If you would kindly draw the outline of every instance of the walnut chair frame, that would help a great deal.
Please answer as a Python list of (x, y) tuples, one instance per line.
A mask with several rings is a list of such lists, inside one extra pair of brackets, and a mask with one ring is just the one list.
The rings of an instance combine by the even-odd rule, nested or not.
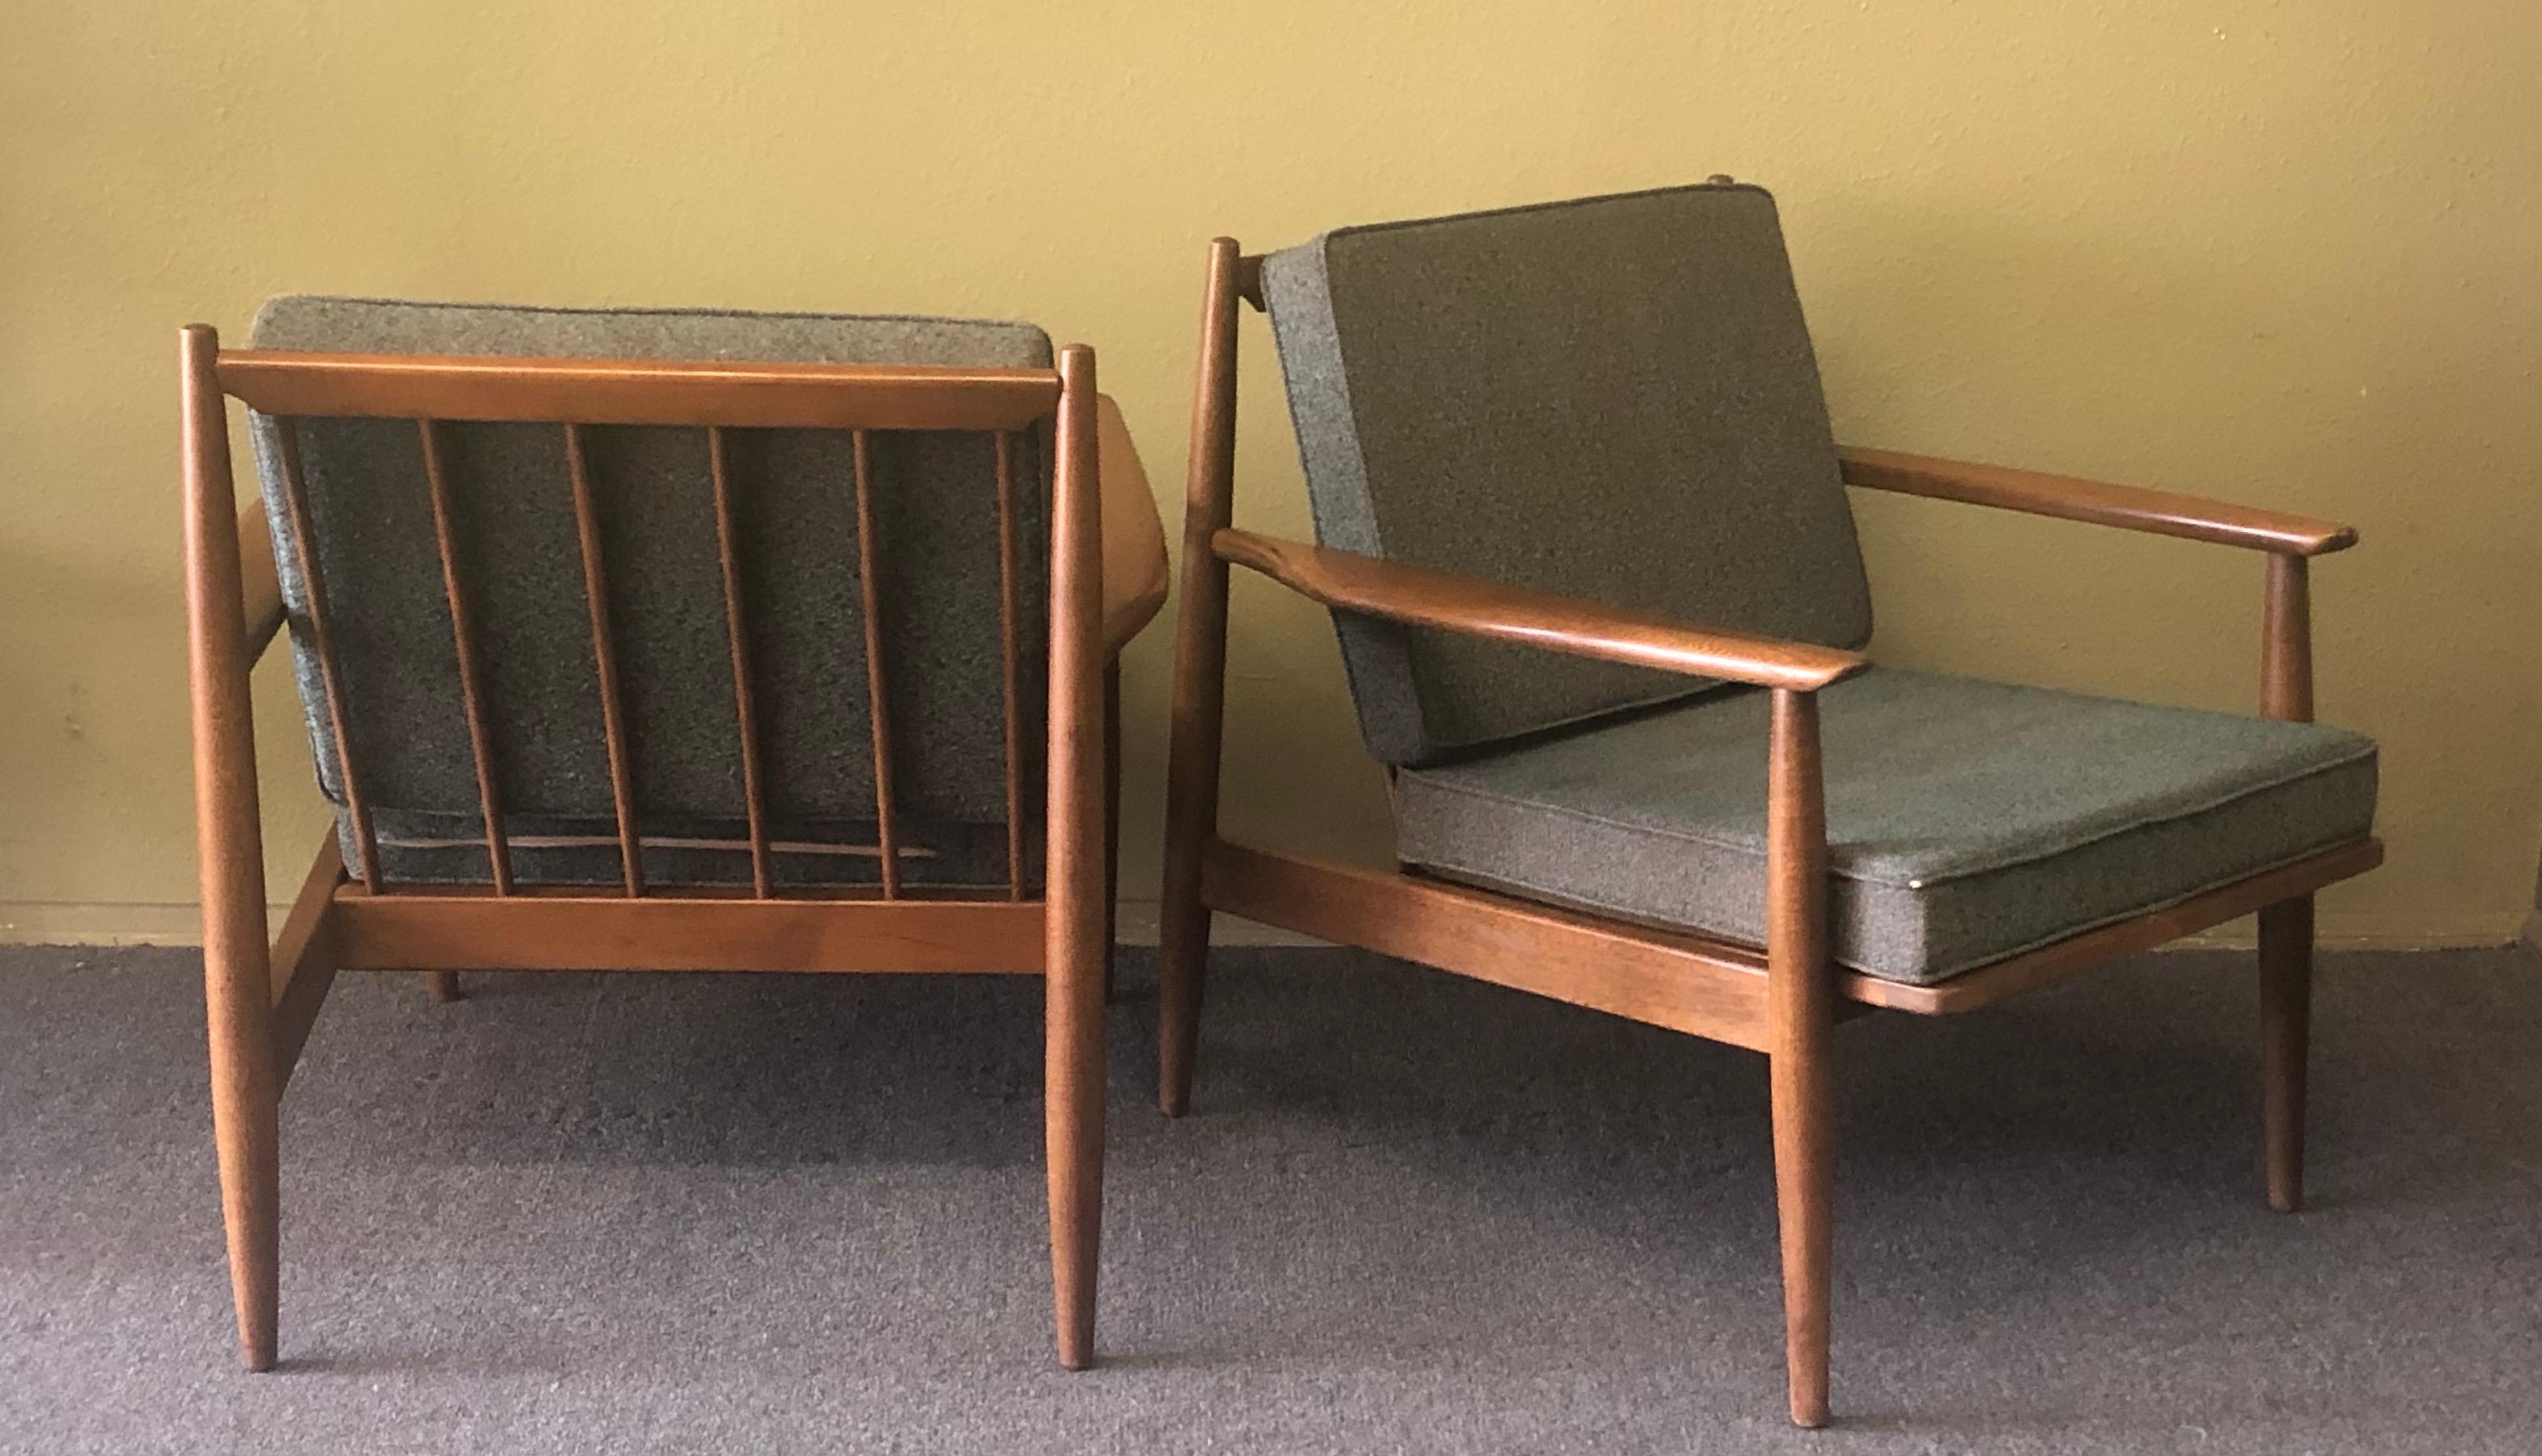
[[(338, 970), (424, 970), (445, 997), (463, 970), (587, 970), (1018, 973), (1045, 977), (1047, 1169), (1058, 1358), (1072, 1369), (1090, 1364), (1101, 1188), (1113, 799), (1117, 784), (1117, 650), (1162, 603), (1161, 537), (1152, 570), (1140, 562), (1136, 530), (1116, 593), (1106, 596), (1106, 493), (1136, 512), (1153, 506), (1111, 401), (1097, 399), (1092, 350), (1068, 347), (1052, 369), (923, 368), (305, 354), (221, 349), (213, 329), (193, 325), (181, 333), (183, 483), (191, 707), (213, 1116), (243, 1362), (260, 1371), (275, 1363), (278, 1263), (277, 1105)], [(879, 668), (872, 669), (881, 885), (788, 889), (773, 885), (721, 431), (782, 426), (855, 431), (859, 515), (868, 512), (864, 431), (980, 430), (1008, 440), (1054, 423), (1044, 878), (1038, 899), (1025, 882), (1016, 594), (1012, 449), (998, 453), (1009, 883), (977, 892), (903, 887), (894, 871), (889, 757)], [(309, 601), (307, 627), (326, 679), (361, 877), (346, 875), (333, 825), (270, 945), (249, 671), (279, 632), (285, 615), (262, 505), (236, 506), (226, 399), (276, 417), (355, 415), (416, 419), (424, 440), (462, 687), (485, 810), (490, 885), (387, 884), (344, 726), (302, 482), (287, 452), (283, 471)], [(513, 883), (470, 630), (432, 442), (435, 420), (554, 422), (566, 434), (626, 882), (622, 891)], [(659, 889), (644, 884), (596, 528), (578, 431), (601, 423), (702, 426), (709, 432), (753, 873), (751, 886)]]
[[(2300, 1202), (2315, 891), (2379, 864), (2380, 840), (2362, 837), (1926, 986), (1845, 972), (1832, 962), (1817, 692), (1868, 666), (1857, 652), (1732, 633), (1231, 529), (1239, 300), (1261, 310), (1260, 259), (1221, 237), (1210, 251), (1196, 386), (1177, 619), (1160, 930), (1160, 1107), (1171, 1117), (1187, 1112), (1213, 910), (1767, 1054), (1784, 1290), (1789, 1415), (1803, 1427), (1827, 1422), (1832, 1186), (1832, 1026), (1872, 1008), (1931, 1015), (1969, 1011), (2254, 911), (2258, 913), (2266, 1190), (2272, 1207), (2293, 1211)], [(1599, 917), (1406, 872), (1386, 874), (1232, 842), (1218, 833), (1230, 563), (1256, 571), (1332, 610), (1770, 690), (1766, 941), (1760, 947)], [(1846, 483), (2256, 549), (2265, 554), (2261, 714), (2309, 722), (2313, 708), (2307, 560), (2355, 543), (2348, 527), (2148, 490), (1879, 451), (1839, 451)]]

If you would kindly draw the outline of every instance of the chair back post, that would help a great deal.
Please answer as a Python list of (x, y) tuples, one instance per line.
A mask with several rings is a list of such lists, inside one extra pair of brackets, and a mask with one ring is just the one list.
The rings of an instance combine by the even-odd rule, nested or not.
[(274, 1361), (277, 1233), (269, 1211), (278, 1207), (277, 1100), (265, 894), (238, 524), (225, 400), (217, 374), (218, 339), (209, 326), (189, 326), (181, 332), (181, 450), (189, 685), (211, 1083), (225, 1205), (242, 1213), (226, 1221), (243, 1356), (251, 1369), (267, 1368)]
[(1216, 836), (1223, 733), (1229, 567), (1213, 550), (1213, 536), (1231, 523), (1237, 358), (1236, 312), (1244, 263), (1259, 261), (1243, 258), (1234, 239), (1222, 237), (1211, 244), (1201, 327), (1201, 353), (1195, 381), (1171, 699), (1159, 940), (1160, 1105), (1168, 1115), (1179, 1115), (1187, 1104), (1203, 962), (1206, 956), (1210, 913), (1202, 899), (1202, 866), (1206, 845)]
[(1053, 477), (1045, 896), (1046, 1154), (1059, 1353), (1063, 1364), (1076, 1369), (1091, 1361), (1095, 1262), (1100, 1216), (1099, 1157), (1103, 1139), (1105, 911), (1105, 823), (1100, 510), (1094, 355), (1087, 346), (1072, 345), (1062, 351)]

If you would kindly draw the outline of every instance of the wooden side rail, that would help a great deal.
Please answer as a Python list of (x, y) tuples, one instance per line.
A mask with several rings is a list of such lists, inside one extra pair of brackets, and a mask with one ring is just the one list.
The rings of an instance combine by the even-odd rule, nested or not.
[(1328, 607), (1556, 652), (1794, 692), (1814, 692), (1865, 669), (1868, 659), (1846, 650), (1688, 625), (1666, 618), (1224, 528), (1211, 539), (1217, 557), (1257, 571)]
[(2190, 496), (1997, 466), (1961, 462), (1895, 452), (1847, 447), (1838, 449), (1841, 477), (1850, 485), (1962, 502), (2290, 555), (2309, 556), (2346, 549), (2358, 540), (2355, 528), (2319, 519), (2237, 506)]

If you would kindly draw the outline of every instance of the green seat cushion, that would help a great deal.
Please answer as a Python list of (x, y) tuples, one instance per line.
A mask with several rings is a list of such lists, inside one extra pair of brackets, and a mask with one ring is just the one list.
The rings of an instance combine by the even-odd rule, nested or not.
[[(1820, 694), (1834, 957), (1842, 965), (1885, 979), (1922, 985), (2370, 834), (2378, 779), (2375, 744), (2348, 731), (1894, 669), (1873, 669)], [(1443, 876), (1651, 923), (1760, 945), (1765, 925), (1768, 693), (1742, 690), (1707, 695), (1459, 762), (1401, 771), (1395, 793), (1401, 859)]]
[[(1264, 258), (1261, 276), (1319, 539), (1325, 546), (1727, 628), (1836, 645), (1859, 646), (1871, 631), (1870, 600), (1812, 349), (1770, 195), (1752, 185), (1696, 185), (1337, 231)], [(1381, 760), (1402, 764), (1701, 689), (1687, 679), (1337, 615), (1336, 622), (1365, 739)]]
[[(490, 873), (416, 426), (411, 419), (312, 418), (295, 421), (360, 786), (373, 813), (388, 880), (485, 882)], [(531, 883), (615, 883), (621, 873), (602, 711), (562, 429), (551, 424), (478, 422), (439, 426), (453, 505), (458, 570), (474, 616), (496, 771), (518, 879)], [(914, 884), (1004, 884), (1007, 811), (994, 444), (985, 433), (876, 432), (871, 438), (878, 584), (903, 873)], [(778, 879), (786, 883), (872, 881), (875, 804), (851, 438), (841, 430), (735, 430), (727, 434), (761, 751)], [(737, 723), (704, 429), (597, 426), (586, 431), (648, 879), (665, 884), (750, 881)], [(536, 308), (293, 296), (268, 301), (250, 329), (253, 347), (330, 352), (1048, 367), (1051, 342), (1031, 324), (903, 317)], [(322, 790), (341, 805), (345, 796), (275, 460), (284, 421), (253, 419)], [(1020, 639), (1041, 641), (1047, 597), (1046, 442), (1027, 434), (1017, 449)], [(1026, 764), (1038, 764), (1044, 661), (1024, 653)]]

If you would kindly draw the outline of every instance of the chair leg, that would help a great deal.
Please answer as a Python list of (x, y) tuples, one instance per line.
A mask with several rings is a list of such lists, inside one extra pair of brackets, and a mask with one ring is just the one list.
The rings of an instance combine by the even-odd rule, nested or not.
[(1778, 1053), (1771, 1057), (1771, 1099), (1786, 1329), (1787, 1379), (1791, 1420), (1800, 1426), (1816, 1428), (1829, 1420), (1829, 1386), (1832, 1164), (1832, 1082), (1825, 1038), (1811, 1051)]
[(1080, 345), (1060, 355), (1062, 386), (1053, 490), (1053, 603), (1045, 910), (1045, 1073), (1046, 1150), (1057, 1352), (1064, 1367), (1082, 1370), (1093, 1362), (1105, 1114), (1105, 932), (1103, 678), (1099, 636), (1100, 587), (1093, 356)]
[(1118, 936), (1117, 914), (1119, 899), (1119, 838), (1121, 808), (1120, 669), (1117, 657), (1106, 662), (1103, 677), (1103, 793), (1105, 820), (1104, 861), (1103, 1000), (1107, 1006), (1115, 1002)]
[(2280, 1212), (2296, 1212), (2302, 1203), (2307, 1068), (2314, 932), (2314, 899), (2308, 894), (2264, 908), (2259, 914), (2259, 961), (2262, 1014), (2262, 1068), (2267, 1195), (2270, 1205)]
[(270, 1010), (262, 956), (252, 965), (233, 965), (218, 950), (206, 948), (206, 982), (213, 1121), (226, 1234), (242, 1361), (250, 1371), (270, 1370), (276, 1359), (278, 1305), (278, 1096)]
[(426, 972), (427, 986), (432, 999), (439, 1003), (448, 1003), (461, 999), (461, 993), (458, 973), (444, 970)]
[(1168, 897), (1160, 906), (1159, 979), (1159, 1107), (1169, 1117), (1182, 1117), (1189, 1109), (1208, 950), (1210, 911), (1199, 900), (1197, 866), (1181, 875), (1169, 869), (1165, 882)]
[(1827, 854), (1818, 710), (1814, 695), (1777, 690), (1772, 704), (1768, 819), (1768, 996), (1774, 1026), (1769, 1055), (1770, 1099), (1784, 1293), (1789, 1415), (1795, 1424), (1813, 1429), (1828, 1423), (1833, 1123), (1832, 1043), (1833, 983), (1827, 903)]

